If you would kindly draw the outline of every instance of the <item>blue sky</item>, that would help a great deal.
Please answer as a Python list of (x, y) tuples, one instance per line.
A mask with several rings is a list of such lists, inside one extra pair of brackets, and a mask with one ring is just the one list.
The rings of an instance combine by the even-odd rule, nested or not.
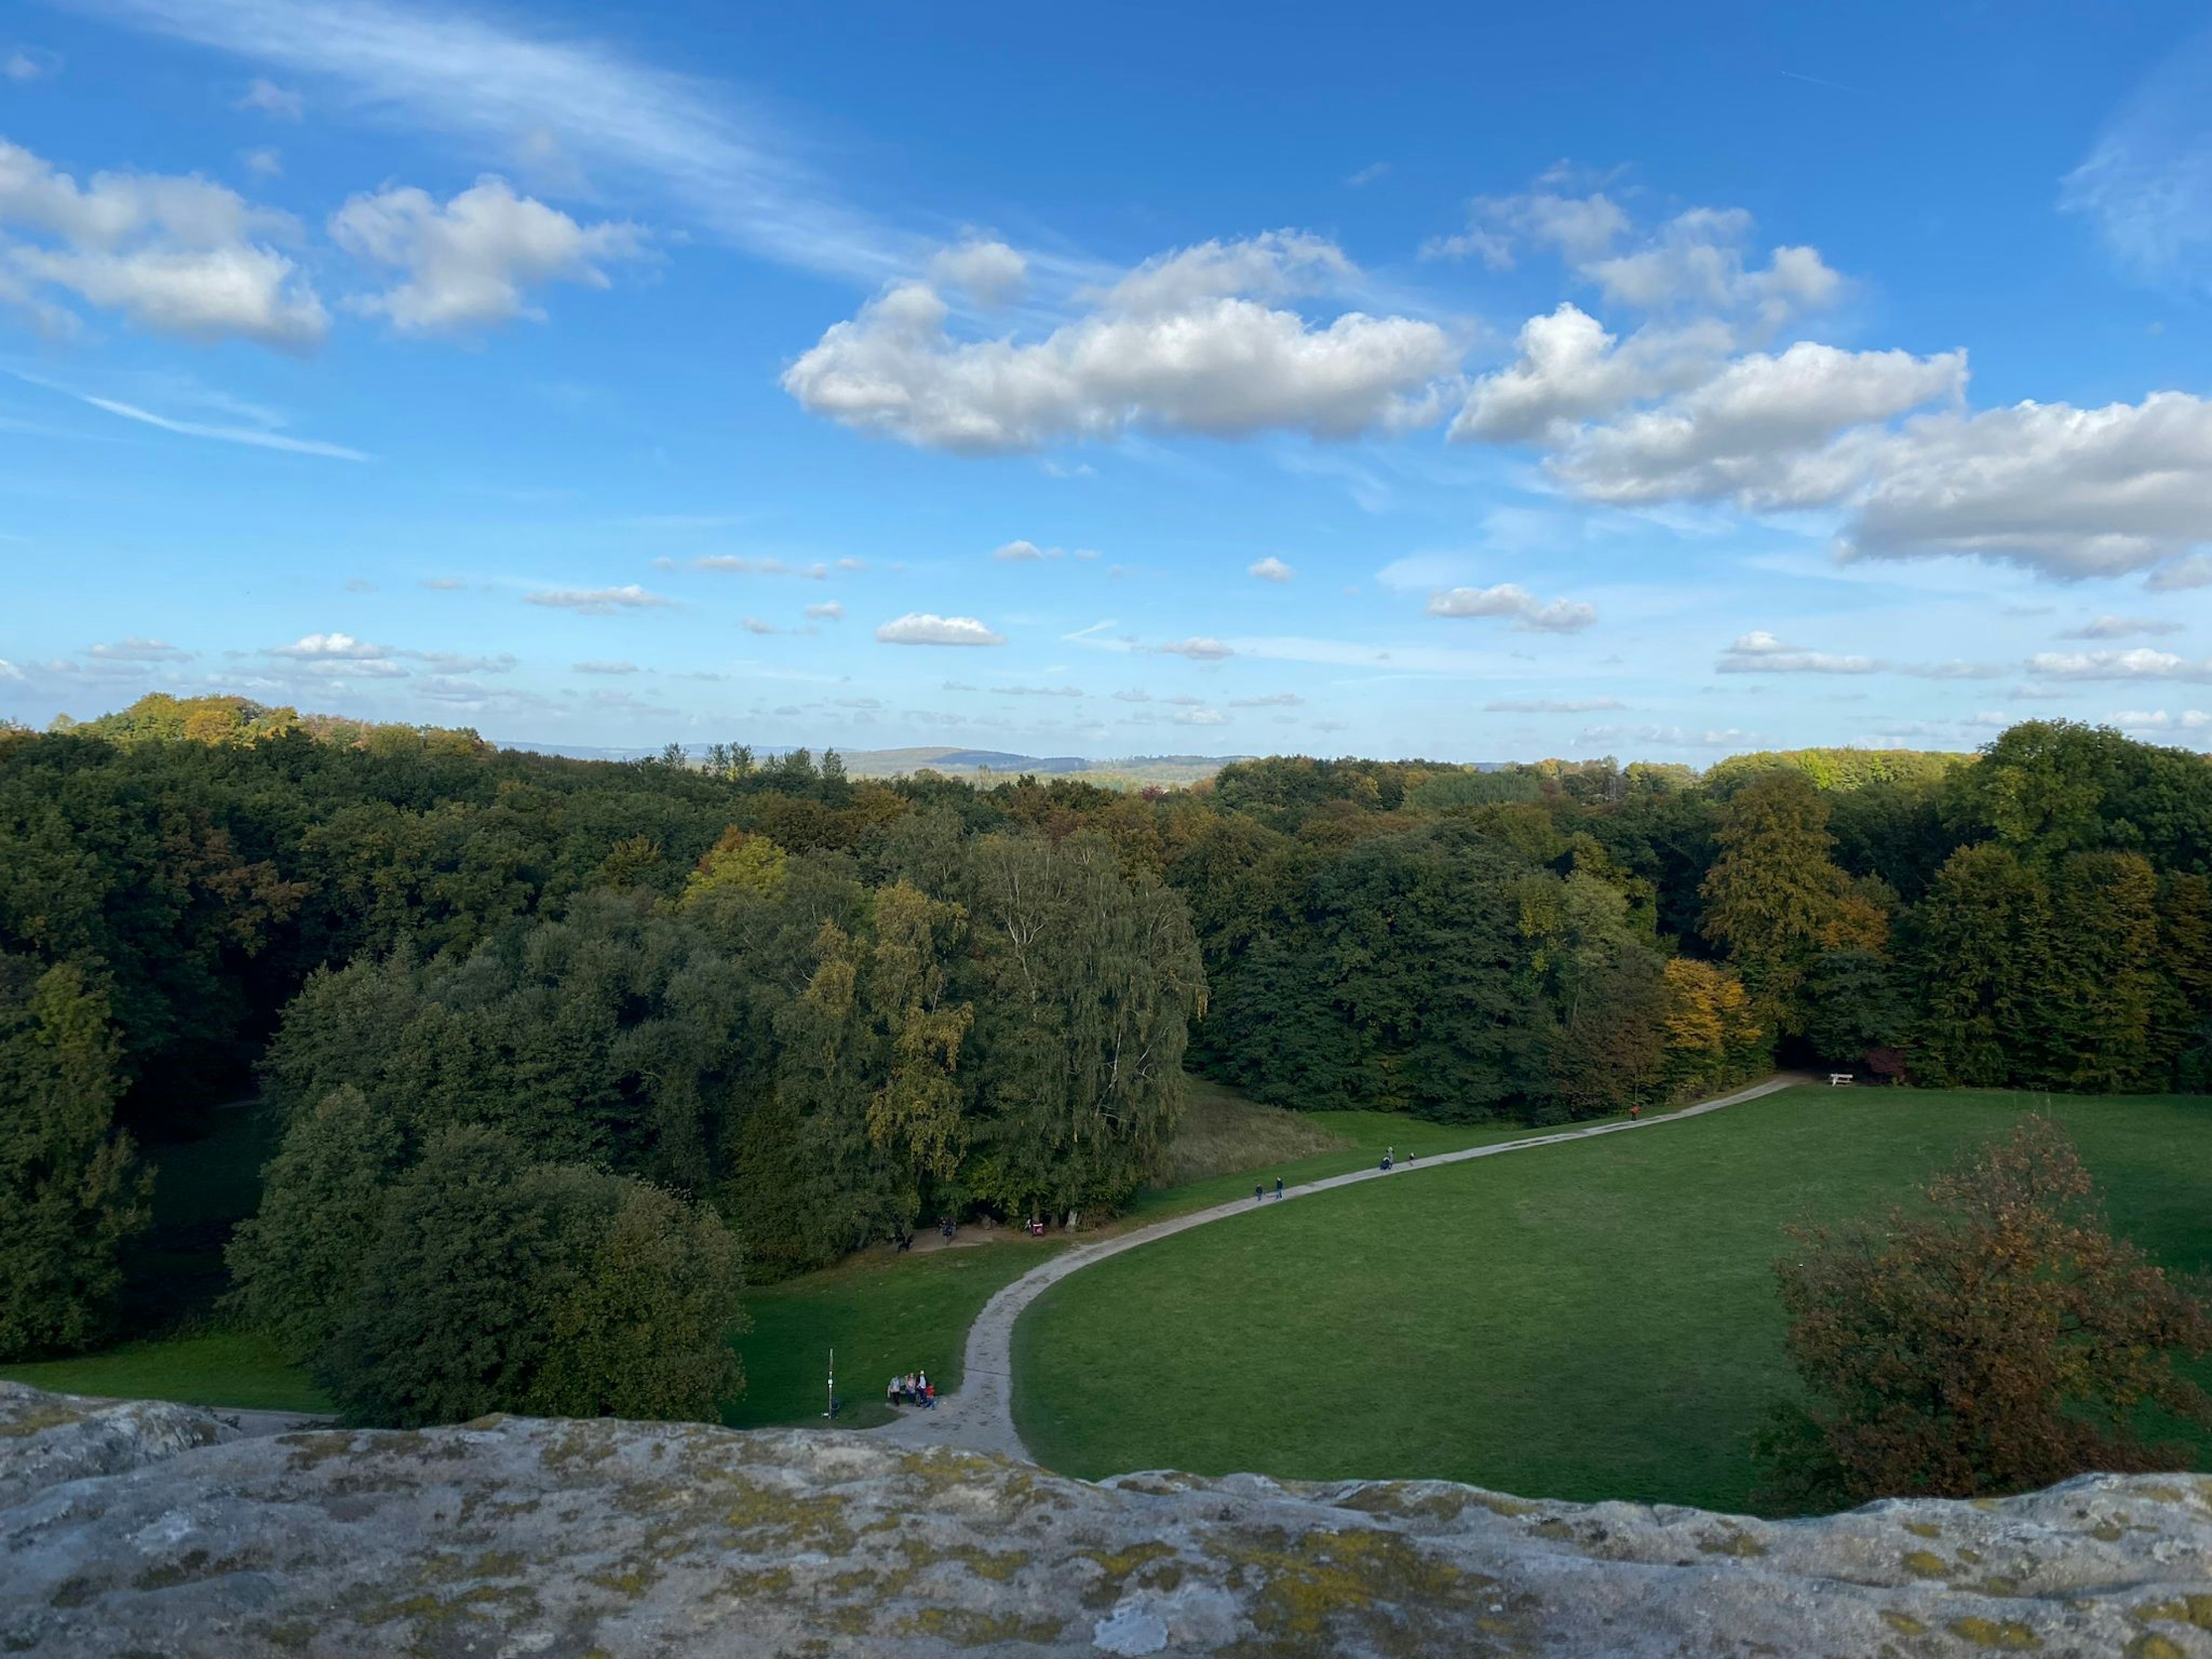
[(955, 744), (1046, 753), (1349, 752), (1478, 760), (1607, 754), (1705, 763), (1733, 749), (1836, 742), (1970, 748), (2014, 719), (2067, 714), (2212, 746), (2212, 34), (2182, 5), (1421, 8), (469, 8), (346, 0), (88, 0), (9, 9), (0, 49), (0, 714), (32, 723), (117, 707), (148, 690), (209, 690), (565, 745)]

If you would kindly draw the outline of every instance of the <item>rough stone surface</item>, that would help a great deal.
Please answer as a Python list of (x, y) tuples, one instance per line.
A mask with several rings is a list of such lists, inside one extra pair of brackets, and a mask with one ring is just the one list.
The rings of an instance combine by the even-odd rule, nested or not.
[(584, 1656), (1066, 1654), (1702, 1656), (1954, 1656), (2014, 1652), (2100, 1659), (2212, 1659), (2212, 1479), (2087, 1476), (2033, 1496), (1985, 1504), (1898, 1502), (1813, 1522), (1772, 1522), (1663, 1507), (1527, 1502), (1439, 1482), (1300, 1484), (1150, 1474), (1091, 1486), (1003, 1459), (850, 1435), (505, 1418), (428, 1432), (324, 1431), (237, 1439), (212, 1417), (174, 1408), (106, 1407), (0, 1387), (0, 1651), (56, 1656)]

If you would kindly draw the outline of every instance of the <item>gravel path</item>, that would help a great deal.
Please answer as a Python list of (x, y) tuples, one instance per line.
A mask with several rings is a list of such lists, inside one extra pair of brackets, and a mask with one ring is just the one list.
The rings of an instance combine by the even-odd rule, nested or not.
[[(1018, 1433), (1011, 1413), (1011, 1338), (1020, 1314), (1049, 1286), (1098, 1261), (1197, 1226), (1253, 1212), (1262, 1206), (1242, 1199), (1168, 1219), (1059, 1255), (998, 1291), (981, 1310), (969, 1331), (965, 1347), (963, 1382), (957, 1393), (943, 1397), (933, 1410), (904, 1412), (897, 1420), (871, 1432), (886, 1440), (918, 1446), (942, 1444), (1034, 1462)], [(1285, 1200), (1373, 1180), (1402, 1178), (1432, 1167), (1609, 1134), (1650, 1130), (1814, 1080), (1802, 1074), (1780, 1074), (1759, 1084), (1675, 1111), (1632, 1121), (1620, 1121), (1425, 1157), (1387, 1172), (1374, 1167), (1285, 1188)]]

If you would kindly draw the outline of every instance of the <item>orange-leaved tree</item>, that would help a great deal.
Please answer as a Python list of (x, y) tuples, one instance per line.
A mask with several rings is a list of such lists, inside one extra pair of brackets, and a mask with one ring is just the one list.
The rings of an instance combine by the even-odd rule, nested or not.
[(2212, 1309), (2111, 1230), (2096, 1205), (2093, 1182), (2064, 1132), (2048, 1118), (2034, 1115), (1929, 1185), (1925, 1211), (1893, 1211), (1885, 1225), (1792, 1231), (1793, 1249), (1776, 1265), (1790, 1323), (1788, 1346), (1812, 1402), (1783, 1408), (1758, 1443), (1776, 1499), (1801, 1505), (1908, 1495), (1972, 1497), (2027, 1490), (2089, 1470), (2124, 1472), (2188, 1467), (2188, 1448), (2148, 1443), (2142, 1434), (2146, 1408), (2212, 1424), (2212, 1397), (2175, 1369), (2174, 1359), (2212, 1351)]

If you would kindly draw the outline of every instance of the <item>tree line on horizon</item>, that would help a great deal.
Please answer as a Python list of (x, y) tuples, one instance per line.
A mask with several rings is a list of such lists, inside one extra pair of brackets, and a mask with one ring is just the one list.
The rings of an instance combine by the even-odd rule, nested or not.
[[(1203, 786), (1115, 793), (1076, 779), (853, 781), (831, 754), (607, 763), (494, 750), (471, 733), (310, 720), (234, 699), (153, 699), (65, 731), (0, 734), (0, 1354), (72, 1352), (104, 1340), (161, 1147), (202, 1131), (210, 1105), (258, 1087), (283, 1130), (258, 1217), (233, 1241), (231, 1310), (312, 1364), (362, 1418), (426, 1421), (460, 1402), (696, 1415), (735, 1385), (720, 1340), (744, 1278), (781, 1277), (946, 1215), (1109, 1213), (1158, 1171), (1188, 1066), (1281, 1105), (1553, 1122), (1715, 1090), (1786, 1060), (1929, 1084), (2117, 1091), (2205, 1088), (2212, 1066), (2212, 764), (2064, 721), (2016, 726), (1974, 758), (1832, 750), (1737, 757), (1711, 769), (1559, 761), (1486, 771), (1441, 763), (1278, 757), (1232, 764)], [(470, 1325), (461, 1370), (420, 1374), (420, 1319)], [(465, 1253), (537, 1265), (444, 1297)], [(626, 1307), (663, 1334), (639, 1346)]]

